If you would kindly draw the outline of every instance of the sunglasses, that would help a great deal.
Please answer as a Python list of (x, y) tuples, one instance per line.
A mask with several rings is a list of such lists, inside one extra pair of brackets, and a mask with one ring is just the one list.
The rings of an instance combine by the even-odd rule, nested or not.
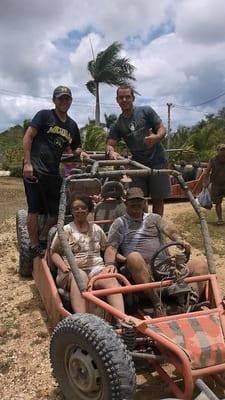
[(87, 207), (85, 206), (76, 206), (71, 208), (73, 209), (71, 210), (76, 211), (87, 211)]

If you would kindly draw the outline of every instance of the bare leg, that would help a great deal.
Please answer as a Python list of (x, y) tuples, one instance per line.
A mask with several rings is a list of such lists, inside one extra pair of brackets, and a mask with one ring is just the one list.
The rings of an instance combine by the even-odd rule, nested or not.
[(215, 208), (218, 220), (218, 221), (222, 221), (222, 204), (220, 203), (216, 204), (215, 203)]
[[(188, 263), (188, 265), (191, 277), (192, 276), (197, 276), (206, 275), (210, 272), (208, 272), (208, 268), (206, 260), (203, 256), (199, 256), (197, 257), (193, 257)], [(192, 283), (191, 285), (197, 292), (200, 297), (202, 293), (203, 293), (206, 286), (206, 283), (204, 282), (199, 282), (197, 283)]]
[[(127, 260), (127, 265), (134, 281), (134, 282), (138, 284), (143, 283), (148, 283), (153, 281), (147, 266), (143, 258), (140, 253), (136, 252), (133, 252), (128, 255)], [(158, 307), (160, 303), (160, 300), (158, 295), (154, 289), (148, 289), (144, 291), (144, 293), (151, 301), (154, 307)]]
[(57, 216), (48, 216), (44, 226), (39, 236), (39, 239), (42, 240), (47, 240), (48, 234), (49, 231), (51, 227), (55, 225), (57, 222)]
[[(120, 311), (124, 313), (124, 305), (123, 298), (122, 294), (113, 294), (115, 295), (111, 295), (107, 296), (107, 300), (109, 304)], [(120, 287), (120, 285), (116, 279), (112, 278), (111, 279), (109, 278), (110, 279), (100, 280), (95, 283), (95, 289), (107, 289), (111, 288)]]
[(36, 213), (28, 213), (27, 220), (27, 226), (30, 240), (31, 246), (32, 247), (34, 247), (38, 245), (39, 244), (38, 229), (38, 214)]
[[(73, 309), (75, 313), (83, 313), (87, 312), (87, 306), (86, 301), (82, 296), (76, 283), (74, 278), (72, 277), (70, 285), (70, 297), (72, 308)], [(88, 282), (88, 278), (85, 272), (81, 270), (80, 271), (80, 272), (84, 281), (87, 287)]]
[(161, 215), (159, 216), (163, 216), (164, 208), (164, 200), (162, 199), (152, 199), (152, 212)]

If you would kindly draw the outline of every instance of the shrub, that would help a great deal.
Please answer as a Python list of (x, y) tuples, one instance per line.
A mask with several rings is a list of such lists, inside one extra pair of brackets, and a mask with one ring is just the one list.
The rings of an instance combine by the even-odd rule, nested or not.
[(17, 165), (19, 164), (15, 165), (13, 165), (8, 169), (10, 169), (10, 173), (12, 177), (18, 177), (22, 178), (23, 174), (22, 173), (22, 166), (21, 164)]

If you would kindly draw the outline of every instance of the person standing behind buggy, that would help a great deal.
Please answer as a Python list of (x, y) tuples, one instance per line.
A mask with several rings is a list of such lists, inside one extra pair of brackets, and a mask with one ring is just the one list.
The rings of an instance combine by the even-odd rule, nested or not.
[[(72, 102), (72, 94), (70, 89), (65, 86), (57, 86), (53, 93), (53, 102), (55, 105), (55, 109), (49, 110), (41, 110), (35, 115), (25, 133), (23, 140), (24, 161), (23, 162), (23, 174), (25, 191), (28, 207), (27, 225), (30, 239), (30, 248), (32, 257), (43, 256), (45, 251), (48, 231), (56, 222), (58, 211), (60, 193), (60, 189), (62, 181), (59, 171), (59, 166), (62, 154), (65, 149), (70, 148), (82, 158), (88, 155), (82, 151), (79, 129), (76, 122), (67, 115)], [(47, 214), (47, 219), (42, 230), (39, 235), (38, 228), (38, 214)]]
[[(112, 126), (107, 139), (106, 152), (111, 159), (116, 159), (118, 155), (115, 151), (115, 147), (118, 141), (124, 139), (135, 161), (139, 162), (148, 167), (158, 169), (167, 168), (167, 161), (165, 151), (161, 142), (166, 134), (166, 130), (160, 118), (157, 114), (151, 107), (147, 106), (134, 107), (133, 105), (135, 98), (133, 89), (127, 85), (122, 85), (117, 90), (117, 101), (122, 111), (118, 119)], [(142, 189), (146, 197), (151, 196), (153, 207), (153, 213), (163, 215), (164, 205), (164, 199), (169, 197), (170, 189), (170, 180), (169, 175), (157, 175), (159, 176), (139, 177), (134, 177), (130, 186), (139, 187)]]
[(225, 223), (222, 217), (222, 201), (225, 196), (225, 144), (222, 144), (217, 147), (217, 152), (216, 156), (210, 159), (204, 173), (203, 186), (208, 186), (210, 180), (211, 184), (211, 197), (212, 201), (215, 205), (215, 208), (218, 220), (217, 219), (217, 224), (220, 225)]

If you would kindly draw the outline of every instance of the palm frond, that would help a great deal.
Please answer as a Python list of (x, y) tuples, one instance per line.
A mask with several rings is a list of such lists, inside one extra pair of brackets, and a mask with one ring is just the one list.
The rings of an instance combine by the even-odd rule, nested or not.
[(89, 81), (85, 84), (87, 88), (92, 95), (96, 96), (96, 84), (94, 80), (91, 80)]
[(92, 60), (88, 62), (87, 68), (91, 75), (93, 79), (95, 79), (96, 69), (96, 64), (95, 60)]
[(135, 70), (135, 66), (131, 64), (129, 59), (127, 58), (117, 58), (113, 63), (113, 68), (119, 70), (121, 74), (125, 74), (130, 77), (128, 78), (136, 80), (135, 79), (132, 74), (133, 74), (134, 70)]
[(114, 42), (103, 51), (99, 52), (96, 58), (96, 70), (100, 70), (106, 66), (119, 56), (119, 52), (120, 52), (122, 48), (122, 44), (121, 43), (116, 41), (117, 42)]

